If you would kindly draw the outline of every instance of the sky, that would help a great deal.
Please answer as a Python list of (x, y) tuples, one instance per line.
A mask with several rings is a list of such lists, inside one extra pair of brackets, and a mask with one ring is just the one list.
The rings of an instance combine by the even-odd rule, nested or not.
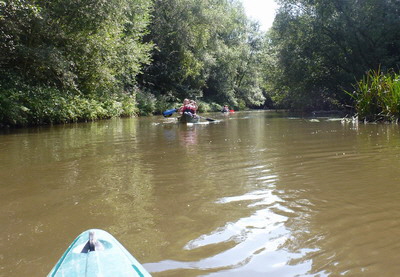
[(275, 11), (278, 7), (274, 0), (241, 0), (246, 11), (247, 16), (257, 21), (261, 24), (261, 31), (267, 31), (271, 27), (275, 16)]

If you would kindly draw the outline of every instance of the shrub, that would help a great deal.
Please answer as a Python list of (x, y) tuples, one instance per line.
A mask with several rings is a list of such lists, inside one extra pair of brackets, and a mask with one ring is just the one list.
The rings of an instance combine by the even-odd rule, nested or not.
[(197, 101), (198, 107), (198, 112), (206, 112), (211, 111), (211, 105), (205, 102), (201, 101)]
[(121, 97), (122, 111), (123, 109), (121, 116), (128, 117), (130, 117), (136, 115), (138, 111), (136, 105), (136, 100), (135, 96), (126, 94)]
[(175, 108), (179, 107), (181, 104), (177, 102), (175, 98), (169, 95), (161, 95), (157, 97), (155, 112), (156, 114), (160, 114), (164, 111)]
[(138, 91), (136, 95), (137, 103), (137, 104), (139, 115), (150, 115), (154, 113), (156, 109), (156, 98), (152, 93), (143, 91)]
[(345, 92), (348, 94), (355, 100), (355, 108), (360, 119), (364, 119), (368, 121), (379, 120), (396, 120), (400, 115), (400, 75), (392, 71), (387, 73), (384, 73), (379, 70), (375, 71), (371, 70), (354, 86), (355, 90), (353, 93)]
[(81, 94), (76, 94), (66, 91), (60, 91), (52, 87), (34, 86), (22, 86), (21, 89), (4, 89), (0, 85), (0, 126), (22, 126), (65, 123), (83, 121), (92, 121), (114, 117), (135, 115), (137, 111), (135, 97), (127, 94), (116, 95), (110, 95), (106, 98), (97, 96), (85, 96)]
[(236, 107), (234, 108), (237, 110), (245, 110), (246, 108), (246, 104), (244, 100), (240, 99), (239, 101), (238, 99), (238, 103)]

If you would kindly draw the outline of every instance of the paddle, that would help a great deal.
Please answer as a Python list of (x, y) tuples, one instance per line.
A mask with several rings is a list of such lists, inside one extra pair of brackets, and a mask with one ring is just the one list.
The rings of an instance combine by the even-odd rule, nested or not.
[(174, 113), (178, 111), (178, 109), (169, 109), (171, 110), (167, 110), (162, 113), (164, 117), (168, 117), (172, 115)]
[(206, 120), (212, 122), (217, 120), (210, 118), (208, 118), (197, 115), (199, 117)]

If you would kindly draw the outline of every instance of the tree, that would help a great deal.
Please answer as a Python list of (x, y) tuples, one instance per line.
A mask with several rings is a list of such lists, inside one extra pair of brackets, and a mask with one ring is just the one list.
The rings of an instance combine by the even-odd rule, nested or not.
[(152, 47), (150, 43), (143, 43), (142, 39), (147, 30), (151, 0), (98, 0), (94, 1), (72, 0), (55, 0), (51, 1), (29, 0), (0, 0), (0, 126), (9, 125), (21, 125), (55, 123), (83, 120), (92, 120), (122, 115), (132, 115), (135, 111), (135, 95), (136, 77), (143, 65), (150, 62), (149, 52)]
[(247, 19), (240, 1), (201, 0), (158, 0), (156, 2), (149, 34), (146, 39), (157, 45), (152, 55), (153, 63), (146, 67), (140, 81), (143, 88), (147, 88), (156, 95), (170, 94), (175, 98), (182, 99), (186, 97), (202, 97), (208, 101), (225, 102), (237, 105), (239, 99), (250, 105), (259, 105), (264, 100), (258, 82), (251, 78), (255, 70), (257, 51), (258, 29)]
[(38, 1), (32, 0), (7, 0), (2, 3), (2, 11), (0, 19), (0, 31), (2, 35), (0, 60), (2, 72), (6, 71), (21, 78), (27, 83), (34, 85), (46, 85), (87, 94), (105, 94), (121, 90), (127, 85), (135, 84), (135, 76), (140, 72), (141, 64), (150, 62), (148, 53), (152, 45), (142, 43), (141, 39), (145, 32), (149, 18), (150, 0), (105, 0), (93, 1), (71, 0)]
[(277, 91), (281, 91), (280, 95), (284, 94), (283, 100), (290, 102), (292, 107), (315, 108), (330, 108), (335, 102), (346, 103), (349, 99), (342, 89), (349, 89), (354, 81), (360, 78), (368, 69), (376, 69), (380, 66), (384, 68), (398, 68), (400, 59), (399, 40), (400, 29), (397, 27), (400, 19), (396, 1), (386, 0), (353, 1), (337, 0), (329, 1), (293, 0), (281, 0), (280, 3), (281, 7), (278, 13), (270, 35), (270, 48), (275, 58), (275, 67), (274, 78), (270, 78), (270, 85)]

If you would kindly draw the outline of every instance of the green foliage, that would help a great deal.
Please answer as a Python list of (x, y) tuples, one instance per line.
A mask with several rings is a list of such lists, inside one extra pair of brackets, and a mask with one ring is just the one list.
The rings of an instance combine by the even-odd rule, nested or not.
[(237, 111), (238, 110), (245, 110), (246, 108), (246, 104), (244, 100), (239, 100), (237, 106), (235, 107)]
[(223, 105), (220, 104), (215, 102), (209, 102), (197, 101), (198, 105), (198, 110), (200, 113), (205, 112), (219, 112), (222, 110), (223, 106)]
[[(222, 105), (219, 104), (214, 102), (212, 102), (206, 105), (209, 107), (203, 111), (207, 112), (210, 111), (214, 112), (218, 112), (222, 110)], [(199, 102), (202, 103), (204, 102)], [(204, 104), (206, 104), (205, 102)]]
[(263, 104), (262, 79), (259, 73), (259, 55), (262, 38), (256, 24), (252, 24), (246, 17), (243, 7), (239, 1), (193, 0), (156, 0), (153, 15), (154, 19), (150, 25), (150, 32), (146, 39), (157, 45), (152, 54), (153, 63), (144, 69), (144, 73), (140, 78), (140, 83), (143, 88), (149, 89), (156, 95), (172, 94), (173, 98), (178, 99), (203, 97), (210, 102), (237, 104), (238, 99), (244, 99), (247, 104), (253, 106), (259, 106)]
[(154, 113), (156, 109), (156, 97), (152, 94), (148, 92), (142, 91), (140, 91), (136, 93), (137, 106), (139, 110), (139, 115), (150, 115)]
[(161, 114), (163, 111), (174, 108), (179, 107), (181, 103), (174, 101), (174, 97), (167, 95), (162, 95), (156, 96), (150, 92), (146, 90), (141, 90), (143, 91), (138, 91), (136, 95), (137, 99), (137, 106), (140, 115), (144, 115)]
[(161, 114), (162, 112), (167, 110), (170, 109), (179, 107), (182, 104), (175, 102), (174, 96), (173, 98), (171, 95), (159, 95), (157, 98), (156, 104), (155, 107), (155, 113), (157, 114)]
[[(97, 1), (63, 0), (46, 1), (32, 0), (6, 0), (0, 2), (0, 83), (11, 85), (2, 88), (1, 104), (2, 123), (14, 125), (57, 123), (121, 116), (158, 114), (188, 97), (194, 99), (201, 97), (212, 104), (201, 104), (200, 111), (215, 110), (217, 103), (228, 103), (233, 106), (244, 105), (255, 107), (262, 106), (264, 99), (259, 61), (262, 38), (257, 25), (248, 20), (240, 0), (154, 0), (101, 0)], [(137, 81), (140, 73), (140, 87), (139, 91)]]
[[(147, 25), (150, 20), (151, 0), (101, 0), (97, 1), (63, 0), (46, 1), (30, 0), (6, 0), (0, 2), (0, 57), (1, 109), (1, 124), (7, 125), (45, 124), (104, 118), (123, 115), (127, 117), (136, 113), (134, 90), (137, 76), (143, 65), (150, 62), (149, 52), (152, 47), (152, 43), (143, 43), (142, 38), (147, 32)], [(27, 111), (20, 107), (29, 107)]]
[(138, 110), (136, 104), (136, 97), (133, 95), (126, 94), (122, 94), (119, 98), (119, 100), (121, 103), (122, 107), (122, 111), (121, 116), (126, 117), (130, 117), (134, 116), (138, 114)]
[(34, 86), (24, 86), (19, 89), (11, 88), (8, 89), (1, 85), (0, 104), (0, 126), (22, 126), (37, 125), (66, 123), (82, 121), (89, 121), (114, 117), (127, 116), (133, 116), (136, 112), (136, 103), (134, 97), (127, 95), (113, 95), (106, 98), (102, 97), (88, 97), (81, 94), (76, 94), (65, 91), (61, 91), (52, 87)]
[(354, 86), (355, 90), (353, 93), (348, 93), (355, 101), (355, 107), (359, 117), (368, 121), (381, 120), (397, 120), (400, 116), (400, 75), (395, 73), (392, 71), (385, 74), (379, 70), (375, 71), (371, 70)]
[(205, 18), (204, 10), (207, 6), (207, 1), (183, 0), (156, 0), (154, 6), (156, 7), (153, 11), (153, 20), (150, 26), (150, 32), (146, 40), (153, 42), (156, 46), (152, 54), (153, 63), (144, 69), (144, 73), (141, 79), (142, 85), (153, 92), (157, 95), (172, 91), (175, 97), (184, 99), (190, 89), (192, 96), (200, 95), (200, 89), (204, 82), (204, 75), (202, 77), (203, 63), (201, 58), (209, 36), (207, 22), (204, 22)]
[(213, 107), (216, 106), (202, 101), (197, 101), (198, 108), (198, 112), (202, 113), (203, 112), (207, 112), (214, 111)]
[(400, 63), (400, 29), (394, 26), (399, 26), (400, 20), (396, 1), (384, 0), (358, 1), (336, 0), (331, 1), (313, 0), (280, 0), (280, 8), (269, 36), (268, 53), (272, 59), (268, 60), (266, 67), (270, 69), (265, 76), (268, 88), (271, 92), (271, 98), (279, 99), (280, 103), (294, 107), (308, 109), (332, 108), (338, 103), (347, 104), (350, 100), (347, 94), (343, 93), (343, 89), (349, 90), (354, 79), (360, 79), (368, 69), (376, 69), (381, 65), (382, 69), (397, 68)]
[(29, 82), (36, 84), (44, 84), (57, 87), (77, 90), (85, 94), (112, 93), (122, 89), (125, 85), (134, 83), (134, 76), (139, 73), (141, 64), (149, 62), (148, 52), (151, 45), (141, 43), (141, 38), (145, 33), (150, 5), (150, 1), (140, 0), (120, 0), (87, 2), (78, 0), (34, 1), (22, 0), (16, 1), (8, 0), (5, 5), (2, 32), (7, 35), (4, 45), (12, 45), (12, 47), (4, 47), (5, 66), (22, 76)]
[(0, 127), (5, 125), (6, 126), (23, 125), (27, 124), (27, 119), (26, 114), (29, 109), (23, 105), (20, 101), (18, 101), (21, 97), (21, 93), (15, 90), (3, 90), (0, 96)]

